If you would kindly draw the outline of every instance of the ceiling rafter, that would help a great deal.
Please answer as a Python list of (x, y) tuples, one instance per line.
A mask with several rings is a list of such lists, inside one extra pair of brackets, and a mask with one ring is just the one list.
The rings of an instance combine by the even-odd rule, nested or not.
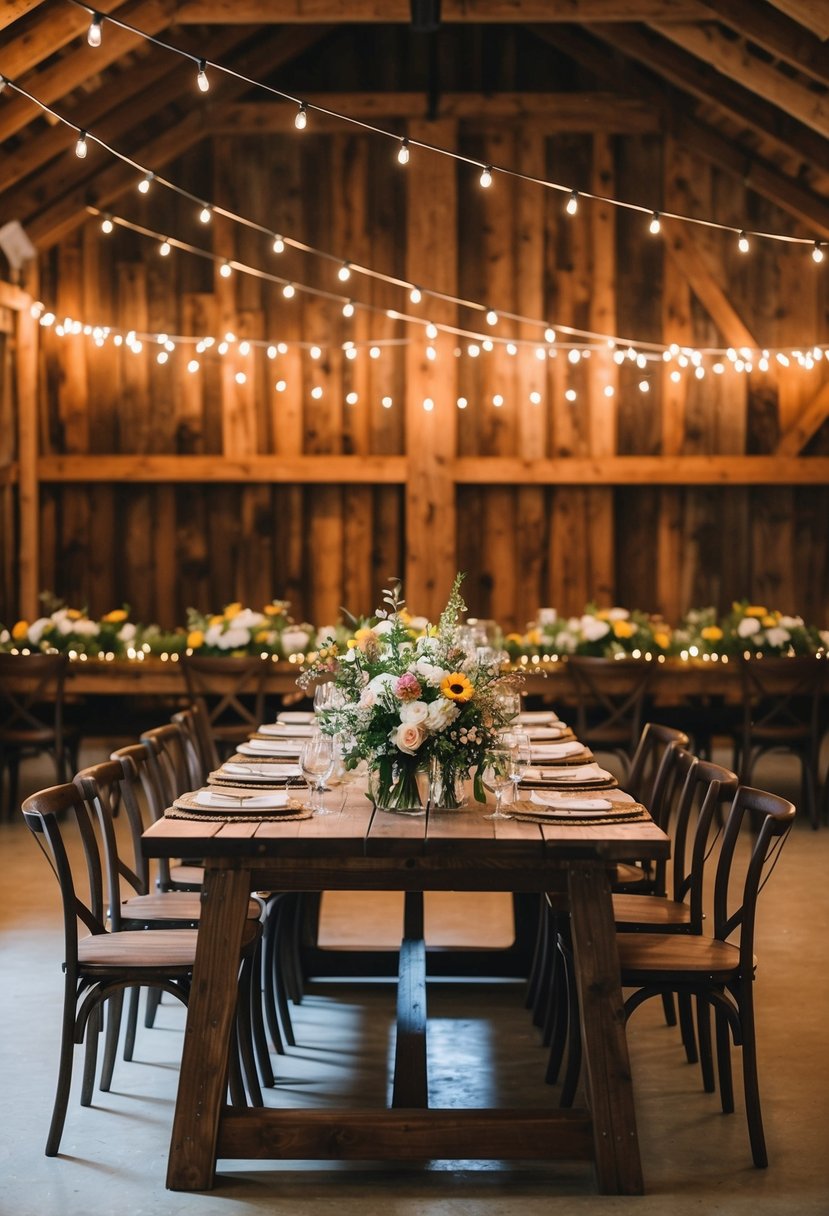
[(809, 29), (822, 40), (829, 40), (829, 10), (824, 0), (770, 0), (771, 4), (795, 21)]
[[(21, 77), (86, 31), (90, 23), (89, 14), (73, 5), (47, 3), (41, 11), (33, 12), (21, 20), (12, 37), (8, 38), (0, 48), (0, 72), (13, 80)], [(126, 4), (121, 0), (96, 0), (96, 8), (103, 13), (117, 13), (124, 18), (137, 6), (133, 3)], [(167, 0), (168, 13), (174, 10), (173, 0)]]
[(824, 85), (829, 85), (829, 56), (821, 41), (795, 21), (766, 4), (760, 4), (753, 0), (706, 0), (713, 16), (779, 60), (786, 62)]
[[(702, 0), (442, 0), (441, 15), (442, 23), (491, 24), (543, 21), (547, 22), (644, 21), (654, 19), (686, 21), (706, 19), (706, 7)], [(407, 23), (411, 21), (410, 0), (319, 0), (180, 0), (175, 18), (180, 24), (267, 23)]]
[(39, 6), (44, 0), (4, 0), (4, 6), (2, 12), (0, 12), (0, 29), (5, 28), (12, 24), (17, 20)]

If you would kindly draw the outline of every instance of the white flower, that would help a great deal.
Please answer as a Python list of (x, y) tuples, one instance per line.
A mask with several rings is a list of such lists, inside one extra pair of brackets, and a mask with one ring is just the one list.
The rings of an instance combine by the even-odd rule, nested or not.
[(543, 607), (538, 609), (537, 614), (537, 622), (539, 626), (552, 625), (557, 621), (557, 609), (549, 607)]
[(375, 634), (382, 635), (392, 632), (394, 626), (392, 622), (386, 619), (387, 620), (380, 620), (377, 624), (372, 627)]
[(572, 633), (578, 633), (581, 627), (581, 619), (577, 617), (570, 617), (567, 622), (566, 628)]
[(411, 630), (416, 633), (421, 633), (426, 630), (429, 624), (428, 618), (421, 616), (415, 616), (410, 618), (408, 625)]
[(73, 620), (66, 615), (65, 610), (60, 612), (53, 614), (53, 619), (57, 628), (59, 633), (64, 636), (76, 631), (76, 626), (77, 622)]
[(99, 633), (99, 627), (97, 623), (86, 618), (81, 618), (73, 622), (74, 627), (73, 632), (80, 637), (96, 637)]
[(438, 733), (446, 729), (460, 713), (459, 707), (447, 698), (442, 697), (428, 705), (426, 724), (428, 730), (433, 733)]
[(578, 637), (573, 633), (568, 630), (562, 630), (556, 637), (556, 646), (561, 653), (569, 654), (574, 653), (578, 642)]
[(789, 630), (801, 627), (804, 625), (804, 619), (799, 616), (781, 616), (781, 617), (778, 623), (780, 627)]
[(229, 622), (229, 629), (247, 629), (252, 631), (257, 628), (265, 622), (265, 616), (248, 608), (245, 608), (234, 616)]
[(136, 635), (136, 624), (127, 621), (118, 632), (117, 635), (118, 640), (125, 643), (133, 641)]
[(343, 657), (343, 661), (351, 663), (355, 663), (358, 658), (359, 652), (357, 647), (352, 647), (346, 651)]
[(755, 617), (744, 617), (739, 623), (737, 627), (737, 634), (742, 638), (747, 638), (757, 634), (761, 628), (760, 621)]
[(332, 625), (321, 627), (317, 632), (315, 638), (315, 647), (320, 648), (335, 641), (336, 637), (336, 627)]
[[(225, 650), (239, 649), (247, 646), (251, 639), (250, 632), (246, 629), (237, 629), (229, 628), (224, 633), (220, 632), (218, 637), (214, 644), (219, 648)], [(207, 634), (205, 639), (207, 642)]]
[(32, 644), (37, 645), (40, 641), (45, 629), (53, 623), (49, 618), (41, 617), (34, 621), (30, 626), (28, 632), (28, 639)]
[(381, 672), (370, 680), (367, 687), (373, 690), (376, 697), (379, 697), (385, 688), (394, 686), (398, 678), (395, 674), (388, 672)]
[(439, 648), (440, 643), (438, 638), (424, 635), (417, 639), (416, 644), (416, 650), (418, 654), (425, 655), (435, 655)]
[(449, 672), (445, 669), (431, 662), (426, 657), (420, 657), (414, 665), (414, 670), (416, 674), (428, 684), (437, 687)]
[(829, 648), (829, 630), (819, 630), (819, 636), (822, 642), (825, 647)]
[(597, 641), (606, 636), (610, 630), (610, 624), (606, 621), (600, 620), (590, 615), (584, 615), (581, 619), (580, 625), (583, 636), (589, 642)]
[(376, 692), (370, 684), (363, 688), (358, 701), (358, 706), (363, 709), (368, 708), (373, 708), (376, 703)]
[(403, 721), (391, 737), (393, 742), (400, 750), (410, 754), (415, 754), (425, 739), (423, 728), (419, 725)]
[(219, 645), (219, 639), (222, 635), (222, 627), (218, 624), (214, 624), (207, 628), (204, 635), (204, 645), (214, 647)]
[(429, 706), (423, 701), (418, 700), (402, 704), (400, 708), (400, 719), (402, 724), (417, 725), (425, 722), (428, 716)]
[(284, 653), (287, 655), (304, 651), (307, 648), (310, 638), (308, 631), (301, 629), (285, 629), (281, 635), (281, 643)]
[(613, 607), (608, 612), (608, 617), (610, 621), (628, 619), (630, 615), (629, 611), (620, 607)]
[(766, 632), (766, 638), (769, 645), (774, 648), (779, 648), (783, 646), (791, 640), (791, 633), (786, 629), (779, 626), (770, 628)]

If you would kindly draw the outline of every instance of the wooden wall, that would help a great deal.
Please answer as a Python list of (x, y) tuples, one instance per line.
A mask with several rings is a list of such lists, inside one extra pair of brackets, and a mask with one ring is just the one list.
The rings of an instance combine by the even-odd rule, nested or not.
[[(263, 353), (205, 358), (194, 376), (178, 350), (162, 368), (154, 357), (39, 330), (39, 585), (98, 614), (126, 600), (138, 618), (180, 623), (189, 604), (211, 609), (238, 598), (255, 606), (275, 595), (291, 599), (296, 615), (324, 623), (340, 610), (368, 611), (390, 576), (405, 575), (412, 609), (435, 612), (456, 567), (466, 571), (469, 610), (519, 628), (544, 603), (574, 613), (589, 599), (659, 610), (674, 618), (687, 607), (749, 596), (829, 625), (829, 486), (813, 484), (745, 484), (743, 456), (767, 456), (768, 483), (779, 482), (778, 463), (798, 452), (781, 444), (827, 380), (822, 366), (671, 382), (661, 364), (648, 368), (649, 392), (639, 392), (640, 370), (599, 353), (573, 367), (563, 353), (542, 363), (531, 350), (455, 357), (455, 338), (440, 336), (436, 363), (427, 360), (423, 338), (348, 362), (341, 342), (413, 337), (411, 328), (380, 313), (343, 320), (339, 306), (298, 294), (290, 303), (272, 283), (238, 274), (223, 280), (210, 263), (179, 253), (161, 259), (155, 243), (121, 230), (107, 237), (91, 219), (41, 257), (39, 294), (62, 314), (117, 327), (321, 343), (321, 361), (294, 349), (271, 364)], [(499, 308), (589, 329), (666, 343), (795, 345), (828, 339), (826, 278), (800, 249), (759, 247), (746, 259), (722, 236), (666, 225), (663, 237), (649, 237), (643, 217), (588, 202), (570, 219), (558, 194), (499, 177), (491, 191), (478, 188), (475, 171), (418, 153), (402, 172), (385, 142), (311, 127), (307, 132), (215, 133), (167, 168), (168, 176), (274, 229), (394, 274)], [(775, 231), (789, 231), (791, 220), (737, 182), (655, 132), (548, 132), (543, 122), (444, 120), (401, 127), (485, 162), (504, 163), (601, 193)], [(276, 258), (262, 236), (215, 219), (207, 229), (187, 202), (154, 188), (145, 199), (131, 191), (112, 210), (145, 225), (314, 286), (340, 291), (335, 265), (290, 251)], [(353, 278), (354, 298), (480, 329), (480, 317), (446, 305), (412, 307), (398, 288)], [(2, 552), (2, 620), (24, 611), (7, 547)], [(14, 488), (0, 486), (4, 535), (12, 531)], [(827, 426), (810, 439), (810, 455), (829, 455)], [(348, 457), (327, 475), (317, 457)], [(3, 410), (12, 396), (5, 372)]]

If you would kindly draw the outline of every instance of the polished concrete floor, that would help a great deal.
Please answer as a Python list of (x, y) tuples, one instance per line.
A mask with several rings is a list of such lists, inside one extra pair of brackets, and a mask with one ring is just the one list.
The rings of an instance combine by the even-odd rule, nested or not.
[[(761, 902), (757, 941), (760, 1073), (770, 1166), (765, 1172), (752, 1168), (740, 1091), (735, 1115), (722, 1116), (716, 1096), (703, 1093), (697, 1069), (686, 1064), (675, 1031), (665, 1026), (654, 1001), (636, 1013), (628, 1029), (647, 1194), (633, 1199), (597, 1196), (585, 1166), (440, 1161), (424, 1165), (290, 1163), (286, 1168), (252, 1169), (251, 1163), (222, 1161), (215, 1191), (199, 1195), (170, 1194), (163, 1186), (184, 1019), (178, 1007), (163, 1004), (156, 1029), (141, 1029), (134, 1063), (118, 1062), (111, 1094), (96, 1093), (92, 1108), (80, 1108), (78, 1066), (59, 1158), (43, 1156), (55, 1081), (61, 990), (61, 934), (54, 881), (25, 827), (18, 822), (0, 825), (1, 884), (0, 889), (0, 1215), (5, 1216), (99, 1216), (179, 1213), (196, 1216), (264, 1212), (298, 1216), (383, 1213), (500, 1216), (511, 1214), (561, 1213), (744, 1214), (754, 1216), (825, 1216), (829, 1211), (829, 944), (829, 832), (798, 824)], [(430, 985), (430, 1088), (433, 1105), (554, 1105), (558, 1091), (543, 1085), (545, 1055), (525, 1010), (521, 988), (512, 984)], [(275, 1061), (279, 1084), (265, 1099), (273, 1105), (383, 1105), (388, 1099), (387, 1065), (393, 1046), (393, 991), (389, 985), (316, 983), (294, 1013), (297, 1046)], [(510, 937), (508, 906), (501, 897), (441, 896), (430, 903), (429, 936), (434, 943), (497, 943)], [(322, 929), (327, 944), (395, 944), (400, 925), (400, 902), (391, 896), (326, 896)], [(780, 766), (758, 771), (757, 781), (785, 792), (791, 772)], [(42, 769), (31, 768), (25, 776), (32, 789), (50, 780)], [(89, 749), (81, 759), (90, 764), (103, 754)]]

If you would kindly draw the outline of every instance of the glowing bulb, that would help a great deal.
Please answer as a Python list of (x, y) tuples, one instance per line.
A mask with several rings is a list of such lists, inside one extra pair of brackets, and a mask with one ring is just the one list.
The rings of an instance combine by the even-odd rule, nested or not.
[(158, 364), (162, 365), (167, 363), (169, 356), (167, 350), (163, 350), (158, 353), (156, 357)]
[(422, 296), (420, 289), (416, 286), (412, 286), (409, 297), (412, 304), (417, 304), (421, 302)]
[(103, 220), (101, 226), (102, 232), (108, 235), (113, 231), (114, 226), (111, 218), (107, 216)]
[(285, 298), (290, 299), (295, 296), (295, 288), (293, 284), (289, 283), (283, 287), (283, 291), (282, 293)]
[(457, 408), (462, 410), (467, 408), (468, 400), (462, 396), (457, 398)]
[(220, 275), (225, 278), (229, 278), (232, 273), (232, 268), (229, 262), (225, 261), (220, 267)]
[(171, 246), (168, 240), (165, 239), (161, 244), (159, 248), (159, 252), (160, 256), (165, 257), (169, 255), (171, 251)]
[(201, 210), (199, 216), (200, 221), (204, 224), (210, 223), (212, 212), (210, 206), (205, 204)]
[(745, 231), (741, 231), (738, 238), (738, 248), (741, 253), (748, 253), (750, 246), (749, 241)]
[(480, 354), (480, 347), (474, 343), (470, 343), (467, 348), (467, 354), (472, 358), (477, 358)]
[(581, 352), (577, 349), (571, 349), (568, 353), (568, 359), (571, 364), (578, 364), (581, 360), (582, 356)]
[(357, 392), (351, 391), (345, 396), (346, 403), (350, 405), (354, 405), (358, 403), (359, 398)]
[(649, 382), (643, 379), (639, 383), (638, 387), (643, 394), (649, 391)]
[(425, 412), (432, 412), (434, 409), (434, 400), (430, 397), (425, 397), (422, 404)]
[(673, 383), (679, 383), (681, 380), (681, 373), (675, 369), (670, 374), (670, 378)]
[(435, 361), (437, 357), (437, 353), (435, 347), (431, 345), (427, 346), (425, 351), (427, 359), (431, 361)]
[(204, 93), (208, 91), (210, 86), (206, 71), (206, 62), (203, 58), (198, 64), (197, 84), (200, 91)]
[(352, 301), (347, 301), (343, 306), (342, 311), (342, 315), (347, 318), (353, 317), (355, 309), (354, 305)]
[(541, 394), (537, 391), (532, 391), (529, 395), (529, 399), (532, 404), (537, 405), (541, 403)]
[(655, 235), (659, 233), (661, 229), (661, 224), (659, 214), (658, 212), (654, 211), (649, 225), (649, 230), (651, 234)]
[(80, 131), (78, 139), (76, 143), (75, 150), (76, 156), (80, 159), (86, 158), (88, 150), (87, 146), (86, 133), (85, 131)]
[(517, 346), (513, 343), (509, 342), (506, 346), (506, 353), (511, 356), (515, 356), (517, 353)]
[(821, 263), (824, 259), (824, 252), (820, 242), (816, 241), (812, 251), (812, 258), (815, 263)]
[(398, 150), (397, 157), (398, 163), (402, 165), (408, 164), (410, 156), (410, 152), (408, 139), (404, 138), (401, 142)]
[(138, 184), (138, 189), (140, 193), (147, 194), (154, 176), (152, 172), (147, 172)]
[(574, 190), (571, 192), (566, 205), (566, 211), (570, 216), (575, 215), (578, 209), (578, 192)]
[(100, 47), (102, 42), (102, 17), (99, 13), (94, 13), (87, 34), (87, 41), (89, 46), (95, 48)]
[(564, 395), (565, 399), (569, 402), (575, 402), (577, 399), (577, 392), (573, 389), (567, 389)]
[(229, 345), (227, 341), (223, 341), (218, 344), (217, 348), (217, 352), (220, 356), (224, 356), (227, 352), (229, 348)]
[(247, 382), (247, 378), (246, 373), (242, 371), (237, 371), (234, 378), (236, 383), (241, 386)]
[(482, 349), (488, 353), (494, 349), (494, 343), (489, 339), (484, 339), (481, 343)]
[(266, 353), (268, 359), (272, 361), (276, 358), (277, 354), (277, 348), (273, 345), (268, 345)]
[(381, 352), (380, 348), (377, 346), (372, 346), (369, 351), (370, 357), (375, 360), (380, 358)]
[(318, 400), (322, 398), (323, 394), (323, 390), (321, 386), (314, 386), (311, 390), (310, 394), (312, 398)]
[(545, 348), (540, 346), (536, 348), (535, 353), (536, 358), (540, 361), (544, 361), (547, 357), (547, 353)]
[(345, 354), (346, 358), (352, 361), (357, 358), (357, 349), (353, 344), (348, 346), (345, 350)]
[(720, 362), (715, 362), (712, 367), (712, 371), (717, 375), (722, 375), (725, 370), (724, 364)]
[(603, 389), (605, 398), (613, 398), (615, 395), (615, 390), (612, 385), (608, 385)]
[(437, 328), (434, 324), (430, 322), (426, 327), (425, 331), (427, 338), (431, 340), (435, 340), (438, 336), (438, 332)]
[(696, 378), (700, 380), (704, 378), (705, 374), (705, 369), (700, 365), (695, 367), (694, 373)]
[(277, 254), (281, 254), (285, 248), (285, 244), (281, 235), (275, 233), (272, 245), (272, 251)]
[(338, 271), (338, 277), (340, 281), (344, 282), (348, 280), (352, 274), (348, 263), (345, 261)]
[(239, 345), (239, 354), (242, 356), (246, 356), (250, 353), (251, 347), (250, 342), (244, 339)]
[(305, 103), (300, 103), (295, 119), (295, 127), (299, 130), (304, 130), (307, 125), (307, 109)]
[(194, 358), (188, 362), (187, 367), (188, 372), (192, 374), (198, 371), (200, 366), (198, 360)]
[(544, 338), (547, 343), (551, 344), (555, 343), (556, 339), (556, 335), (555, 331), (551, 327), (547, 327), (544, 332)]
[(381, 402), (383, 408), (387, 409), (391, 409), (393, 405), (393, 399), (390, 395), (386, 395), (382, 397)]
[(491, 166), (483, 166), (480, 177), (480, 186), (483, 188), (489, 188), (492, 184), (492, 171)]
[(283, 379), (279, 379), (275, 384), (275, 390), (280, 393), (285, 392), (287, 387), (287, 382)]
[(317, 345), (315, 345), (310, 347), (309, 354), (312, 360), (318, 360), (321, 358), (322, 352), (321, 348)]
[(504, 398), (502, 394), (495, 394), (492, 399), (492, 403), (494, 407), (499, 408), (503, 406), (504, 402)]
[(495, 326), (498, 322), (498, 315), (495, 310), (489, 309), (486, 314), (486, 319), (487, 323), (491, 326)]

